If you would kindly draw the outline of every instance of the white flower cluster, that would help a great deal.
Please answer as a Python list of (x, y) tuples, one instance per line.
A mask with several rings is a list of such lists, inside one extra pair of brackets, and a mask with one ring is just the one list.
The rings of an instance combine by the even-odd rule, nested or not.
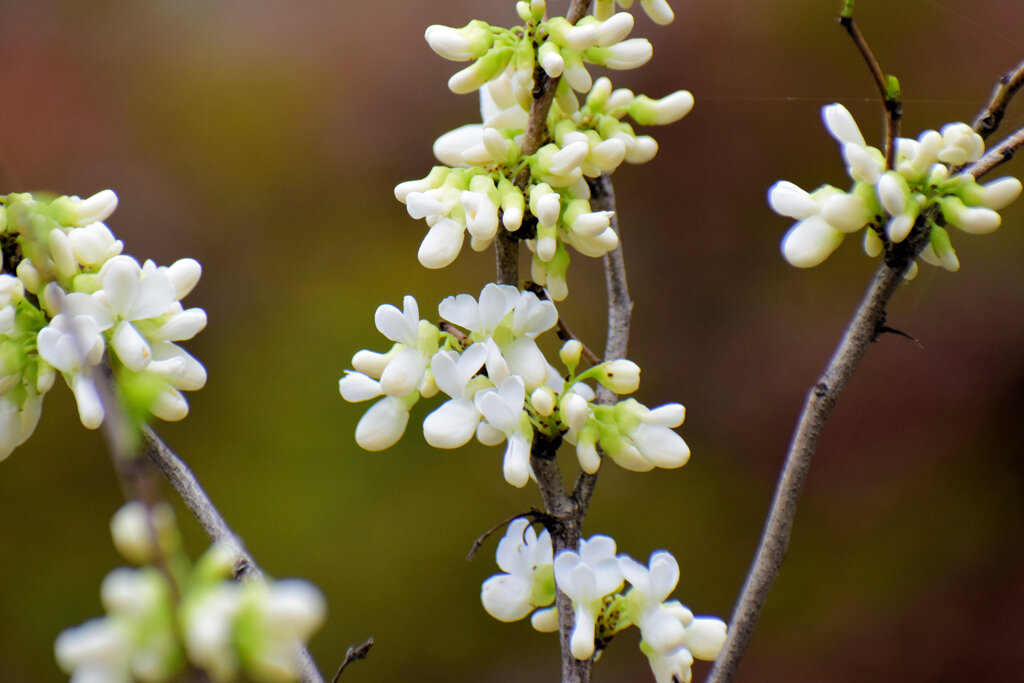
[[(504, 573), (492, 576), (483, 583), (481, 597), (485, 610), (498, 620), (509, 622), (519, 620), (532, 612), (531, 623), (540, 631), (557, 631), (557, 609), (554, 605), (556, 584), (573, 602), (575, 624), (571, 638), (571, 652), (579, 660), (590, 659), (612, 636), (631, 625), (639, 627), (642, 635), (640, 647), (647, 656), (658, 683), (689, 682), (694, 658), (714, 661), (725, 642), (727, 624), (714, 617), (697, 617), (677, 600), (667, 600), (680, 579), (676, 559), (666, 551), (654, 552), (647, 567), (624, 555), (616, 555), (616, 542), (608, 536), (596, 535), (581, 541), (579, 551), (563, 551), (553, 558), (551, 539), (546, 530), (537, 535), (526, 518), (518, 518), (511, 523), (497, 550), (497, 563)], [(631, 585), (627, 591), (622, 591), (625, 581)]]
[[(235, 680), (241, 667), (250, 681), (294, 681), (299, 674), (295, 651), (322, 623), (325, 613), (324, 599), (316, 588), (301, 580), (283, 580), (263, 585), (232, 582), (232, 557), (223, 547), (213, 546), (189, 572), (170, 507), (163, 504), (148, 511), (142, 503), (132, 502), (117, 511), (111, 525), (116, 547), (132, 562), (152, 565), (161, 556), (164, 567), (119, 568), (110, 573), (102, 584), (101, 597), (108, 614), (62, 632), (55, 643), (56, 660), (74, 683), (129, 683), (135, 680), (155, 682), (175, 680), (187, 663), (206, 672), (214, 682)], [(168, 571), (175, 578), (175, 587), (168, 581)]]
[(381, 397), (364, 415), (356, 428), (356, 443), (368, 450), (382, 450), (394, 445), (406, 430), (410, 408), (421, 398), (443, 392), (449, 399), (424, 419), (423, 436), (433, 447), (449, 449), (465, 445), (474, 436), (487, 446), (507, 442), (504, 463), (504, 478), (513, 485), (523, 487), (532, 475), (528, 458), (535, 431), (575, 443), (582, 469), (593, 474), (601, 464), (598, 446), (624, 468), (639, 471), (683, 466), (690, 455), (687, 445), (671, 428), (682, 424), (685, 413), (681, 404), (670, 404), (651, 410), (631, 398), (611, 406), (594, 404), (594, 389), (584, 381), (594, 379), (618, 394), (633, 393), (639, 386), (639, 368), (628, 360), (612, 360), (576, 374), (583, 346), (577, 341), (567, 341), (559, 355), (570, 372), (564, 380), (538, 348), (535, 337), (557, 324), (557, 312), (553, 304), (528, 291), (491, 283), (485, 286), (478, 300), (467, 294), (445, 298), (438, 307), (440, 317), (466, 333), (447, 332), (420, 318), (417, 301), (406, 295), (403, 310), (388, 304), (378, 308), (375, 317), (378, 330), (396, 344), (386, 353), (359, 350), (352, 359), (354, 369), (339, 380), (340, 395), (353, 402)]
[(174, 342), (190, 339), (206, 326), (206, 314), (201, 308), (184, 309), (179, 301), (197, 284), (202, 269), (194, 259), (182, 259), (165, 268), (148, 261), (141, 265), (132, 257), (121, 254), (122, 246), (103, 222), (117, 206), (117, 196), (108, 189), (87, 199), (63, 196), (48, 202), (24, 193), (0, 197), (0, 241), (3, 247), (3, 271), (0, 275), (0, 460), (31, 435), (40, 416), (43, 395), (51, 388), (58, 370), (75, 395), (82, 424), (96, 429), (104, 420), (104, 411), (92, 372), (106, 356), (130, 411), (178, 421), (188, 413), (188, 406), (181, 392), (200, 389), (207, 381), (204, 366)]
[[(612, 211), (591, 211), (588, 179), (614, 172), (622, 162), (645, 163), (657, 153), (657, 144), (651, 136), (637, 135), (623, 119), (627, 114), (642, 125), (673, 123), (691, 110), (694, 101), (690, 93), (681, 90), (657, 101), (613, 86), (606, 77), (593, 82), (584, 62), (620, 69), (639, 67), (651, 57), (651, 44), (645, 39), (626, 39), (634, 24), (629, 13), (587, 16), (574, 26), (561, 17), (544, 20), (545, 2), (517, 3), (526, 26), (515, 30), (491, 27), (478, 19), (459, 29), (435, 25), (426, 30), (427, 43), (440, 55), (456, 61), (476, 60), (451, 78), (448, 86), (457, 93), (480, 91), (482, 123), (462, 126), (439, 137), (433, 151), (444, 166), (437, 166), (423, 179), (399, 183), (394, 192), (413, 218), (424, 219), (430, 228), (418, 252), (419, 261), (428, 268), (445, 268), (459, 255), (468, 231), (473, 250), (488, 249), (500, 228), (526, 242), (533, 254), (532, 279), (547, 288), (556, 302), (568, 294), (565, 278), (570, 259), (567, 244), (586, 256), (599, 257), (618, 246), (618, 237), (611, 225)], [(548, 119), (554, 139), (529, 156), (521, 154), (531, 105), (535, 63), (540, 65), (551, 78), (561, 77)], [(667, 23), (673, 16), (664, 0), (642, 3), (649, 13)], [(515, 183), (525, 165), (531, 178), (524, 187)], [(573, 91), (588, 93), (582, 108)]]
[[(1014, 177), (1004, 177), (980, 186), (971, 174), (954, 172), (956, 168), (981, 158), (984, 153), (984, 140), (965, 123), (951, 123), (939, 131), (927, 130), (916, 139), (897, 138), (895, 167), (887, 170), (882, 151), (867, 145), (850, 112), (838, 103), (822, 108), (824, 123), (831, 134), (842, 146), (842, 153), (854, 186), (847, 192), (827, 184), (809, 193), (787, 181), (779, 181), (769, 190), (769, 204), (778, 214), (799, 219), (782, 240), (782, 253), (796, 267), (812, 267), (824, 261), (848, 235), (866, 227), (863, 247), (870, 256), (877, 256), (890, 244), (903, 242), (915, 229), (928, 230), (929, 240), (920, 255), (923, 260), (955, 272), (960, 266), (945, 226), (953, 225), (967, 233), (982, 234), (996, 230), (1002, 221), (997, 211), (1012, 202), (1021, 193), (1022, 183)], [(943, 225), (926, 214), (934, 206)], [(918, 225), (925, 216), (928, 224)]]

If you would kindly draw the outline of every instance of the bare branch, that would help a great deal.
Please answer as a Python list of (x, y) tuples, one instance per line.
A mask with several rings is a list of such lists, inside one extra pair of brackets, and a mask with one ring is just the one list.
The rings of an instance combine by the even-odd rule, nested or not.
[(370, 637), (360, 645), (356, 646), (351, 646), (347, 649), (345, 657), (331, 682), (332, 683), (337, 683), (341, 675), (350, 663), (357, 660), (365, 659), (374, 643), (374, 639)]
[(1001, 165), (1009, 161), (1024, 144), (1024, 128), (1018, 130), (996, 147), (990, 150), (987, 154), (977, 161), (962, 168), (960, 172), (968, 173), (979, 179)]
[(974, 130), (985, 140), (998, 129), (1005, 115), (1006, 110), (1017, 92), (1024, 84), (1024, 62), (1020, 62), (1016, 68), (1008, 72), (1001, 77), (986, 108), (979, 114), (973, 125)]
[[(237, 581), (264, 583), (262, 571), (250, 554), (246, 551), (240, 539), (230, 528), (191, 470), (160, 438), (150, 427), (143, 427), (143, 444), (144, 452), (163, 474), (180, 496), (212, 541), (227, 546), (235, 557), (234, 576)], [(323, 683), (323, 679), (307, 649), (300, 644), (295, 653), (300, 667), (300, 680), (304, 683)]]
[(726, 643), (707, 680), (711, 683), (723, 683), (732, 680), (786, 553), (799, 497), (822, 429), (846, 383), (883, 326), (886, 306), (897, 288), (919, 247), (915, 246), (900, 252), (897, 265), (880, 265), (873, 281), (822, 376), (810, 391), (791, 443), (771, 507), (770, 515), (761, 538), (758, 551), (731, 619)]
[(840, 18), (840, 24), (848, 33), (864, 59), (879, 91), (885, 111), (886, 129), (886, 139), (885, 148), (886, 168), (891, 170), (895, 167), (896, 153), (896, 139), (899, 135), (902, 107), (897, 80), (893, 77), (885, 75), (869, 46), (852, 17), (852, 2), (848, 2)]
[[(611, 226), (620, 237), (618, 246), (603, 257), (604, 261), (608, 310), (607, 325), (608, 329), (604, 354), (604, 360), (610, 360), (626, 357), (627, 353), (633, 303), (630, 298), (622, 249), (621, 234), (612, 181), (608, 175), (603, 175), (596, 179), (589, 180), (592, 195), (591, 208), (597, 211), (612, 211)], [(597, 473), (591, 474), (581, 471), (574, 485), (573, 498), (585, 513), (588, 507), (597, 479)], [(608, 405), (616, 402), (618, 396), (602, 385), (597, 388), (597, 402)]]

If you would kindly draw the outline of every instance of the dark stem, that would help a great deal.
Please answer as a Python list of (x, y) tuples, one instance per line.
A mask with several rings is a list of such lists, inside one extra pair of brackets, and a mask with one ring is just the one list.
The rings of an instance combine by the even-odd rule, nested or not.
[(1015, 94), (1024, 84), (1024, 62), (1020, 62), (1017, 67), (1001, 77), (986, 108), (979, 114), (973, 125), (974, 130), (985, 140), (998, 129), (1005, 115), (1006, 110)]
[(894, 90), (895, 78), (891, 83), (882, 70), (880, 65), (852, 17), (852, 12), (844, 11), (839, 21), (841, 26), (847, 31), (866, 63), (881, 97), (885, 109), (886, 135), (885, 153), (886, 163), (886, 168), (890, 170), (895, 167), (896, 153), (896, 139), (899, 135), (902, 105), (899, 95), (898, 88)]
[(347, 666), (354, 661), (366, 658), (375, 640), (371, 637), (358, 646), (351, 646), (347, 649), (345, 657), (332, 680), (331, 683), (337, 683)]
[(809, 392), (788, 452), (784, 466), (771, 506), (771, 510), (759, 544), (759, 548), (732, 616), (725, 645), (707, 679), (708, 683), (722, 683), (731, 681), (749, 641), (769, 591), (776, 577), (787, 550), (798, 501), (819, 436), (830, 413), (849, 378), (884, 324), (885, 309), (920, 246), (919, 240), (917, 245), (902, 250), (895, 265), (882, 264), (822, 376)]
[(1024, 146), (1024, 127), (1015, 132), (977, 161), (958, 170), (959, 172), (968, 173), (979, 179), (1001, 165), (1012, 159), (1017, 150)]

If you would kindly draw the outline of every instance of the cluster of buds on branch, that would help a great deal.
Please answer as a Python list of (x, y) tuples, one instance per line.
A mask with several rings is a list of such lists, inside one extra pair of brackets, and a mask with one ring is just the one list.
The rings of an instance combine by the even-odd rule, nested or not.
[(109, 366), (120, 403), (134, 420), (142, 423), (150, 414), (168, 421), (186, 417), (189, 407), (181, 392), (200, 389), (206, 382), (205, 368), (176, 342), (190, 339), (206, 326), (206, 313), (200, 308), (184, 309), (180, 302), (198, 282), (202, 269), (197, 261), (184, 258), (167, 267), (121, 254), (123, 246), (103, 222), (117, 207), (117, 196), (107, 189), (86, 199), (71, 197), (44, 198), (21, 192), (0, 197), (0, 245), (3, 251), (3, 269), (0, 275), (0, 460), (33, 433), (41, 412), (43, 398), (59, 371), (74, 394), (82, 424), (93, 430), (103, 422), (106, 412), (96, 383), (103, 361)]
[[(589, 179), (612, 173), (624, 162), (639, 164), (653, 159), (659, 146), (651, 136), (637, 135), (625, 116), (644, 126), (673, 123), (687, 114), (694, 104), (690, 93), (680, 90), (657, 101), (624, 88), (614, 89), (609, 78), (592, 79), (584, 63), (629, 70), (648, 62), (653, 52), (646, 38), (626, 39), (633, 26), (632, 14), (622, 12), (602, 18), (589, 15), (575, 25), (560, 17), (545, 19), (545, 2), (519, 3), (517, 7), (525, 25), (512, 29), (492, 27), (476, 19), (460, 29), (435, 25), (426, 29), (426, 40), (439, 55), (457, 61), (476, 60), (451, 78), (448, 86), (456, 93), (479, 91), (482, 123), (465, 125), (442, 135), (434, 144), (434, 154), (441, 163), (424, 178), (399, 184), (394, 192), (413, 218), (425, 220), (429, 228), (417, 255), (427, 268), (444, 268), (458, 257), (468, 231), (474, 251), (489, 249), (499, 229), (524, 242), (532, 252), (532, 278), (558, 302), (568, 296), (566, 274), (570, 260), (568, 245), (585, 256), (600, 257), (618, 246), (618, 235), (610, 226), (612, 211), (591, 211)], [(528, 155), (523, 150), (538, 65), (548, 78), (558, 78), (554, 102), (545, 120), (550, 140)], [(669, 22), (673, 15), (664, 2), (644, 4), (653, 17)], [(586, 93), (582, 106), (575, 93)]]
[(903, 243), (916, 229), (927, 232), (927, 240), (919, 257), (926, 262), (955, 272), (960, 266), (946, 227), (954, 226), (967, 233), (984, 234), (996, 230), (1002, 221), (998, 212), (1021, 194), (1022, 183), (1014, 177), (1005, 177), (980, 185), (969, 171), (961, 173), (960, 168), (983, 157), (985, 141), (966, 123), (950, 123), (939, 131), (927, 130), (916, 139), (897, 138), (895, 164), (887, 170), (884, 153), (866, 143), (850, 112), (839, 103), (823, 107), (822, 114), (829, 133), (842, 145), (842, 152), (853, 186), (848, 192), (826, 184), (809, 193), (787, 181), (778, 181), (769, 191), (770, 206), (779, 214), (799, 219), (782, 240), (783, 256), (796, 267), (811, 267), (822, 263), (848, 235), (865, 229), (863, 246), (868, 256), (879, 256), (889, 245)]
[[(650, 409), (634, 398), (614, 399), (638, 391), (641, 368), (617, 354), (582, 368), (583, 343), (570, 337), (558, 351), (562, 370), (548, 362), (535, 339), (560, 321), (554, 303), (568, 297), (569, 247), (588, 257), (604, 257), (620, 245), (611, 210), (593, 210), (591, 187), (624, 163), (647, 163), (659, 150), (654, 138), (636, 132), (625, 117), (640, 125), (668, 124), (683, 118), (694, 106), (691, 93), (681, 90), (657, 100), (615, 87), (607, 76), (593, 80), (586, 64), (629, 70), (648, 62), (654, 51), (646, 38), (628, 38), (635, 20), (609, 0), (597, 2), (592, 16), (548, 17), (545, 0), (516, 3), (522, 26), (501, 29), (475, 19), (461, 28), (431, 25), (424, 35), (431, 48), (445, 59), (472, 63), (452, 76), (447, 85), (455, 94), (479, 92), (481, 122), (459, 127), (437, 138), (432, 150), (441, 164), (423, 178), (398, 184), (394, 193), (413, 219), (424, 219), (429, 228), (417, 255), (426, 268), (445, 268), (459, 256), (468, 231), (472, 250), (483, 251), (499, 240), (525, 243), (531, 254), (531, 277), (542, 297), (509, 284), (486, 284), (477, 299), (467, 293), (446, 298), (438, 305), (439, 325), (420, 319), (416, 299), (406, 295), (402, 309), (384, 304), (376, 310), (375, 325), (394, 345), (387, 352), (358, 351), (338, 388), (347, 401), (377, 400), (356, 425), (356, 442), (368, 451), (395, 445), (407, 427), (410, 409), (421, 399), (444, 393), (447, 399), (423, 419), (423, 437), (432, 447), (457, 449), (475, 437), (484, 445), (506, 444), (503, 468), (505, 481), (520, 488), (535, 479), (545, 500), (566, 494), (539, 473), (563, 442), (572, 445), (583, 477), (597, 473), (605, 456), (630, 471), (681, 467), (690, 457), (688, 445), (673, 429), (683, 424), (685, 409), (676, 402)], [(505, 622), (529, 615), (538, 630), (563, 630), (563, 662), (592, 660), (615, 633), (633, 624), (641, 627), (643, 649), (659, 682), (688, 681), (693, 658), (713, 659), (724, 644), (726, 626), (718, 619), (697, 619), (677, 601), (665, 601), (680, 577), (675, 559), (665, 551), (653, 554), (649, 568), (615, 552), (615, 542), (605, 536), (563, 541), (557, 557), (547, 530), (538, 536), (524, 518), (513, 522), (498, 549), (498, 565), (506, 572), (485, 581), (481, 596), (486, 611)], [(659, 25), (671, 22), (674, 15), (665, 0), (644, 0), (640, 5)], [(570, 649), (567, 624), (556, 612), (573, 611)], [(597, 401), (598, 384), (606, 396)]]

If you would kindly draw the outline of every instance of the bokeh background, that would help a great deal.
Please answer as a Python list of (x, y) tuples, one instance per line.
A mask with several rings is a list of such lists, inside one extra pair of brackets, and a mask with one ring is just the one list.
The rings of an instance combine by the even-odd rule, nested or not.
[[(428, 318), (443, 295), (478, 291), (492, 276), (492, 256), (468, 251), (444, 272), (427, 272), (414, 257), (424, 230), (391, 195), (394, 184), (427, 173), (434, 137), (477, 118), (475, 97), (448, 93), (444, 82), (459, 66), (436, 57), (421, 38), (427, 24), (462, 25), (475, 16), (508, 25), (516, 20), (512, 0), (355, 2), (351, 0), (2, 0), (0, 4), (0, 192), (46, 189), (79, 196), (114, 187), (122, 203), (109, 223), (131, 254), (166, 264), (189, 255), (204, 263), (204, 279), (186, 302), (207, 309), (210, 327), (187, 346), (209, 369), (208, 387), (192, 396), (189, 418), (157, 429), (189, 463), (268, 573), (314, 581), (329, 598), (330, 618), (311, 646), (323, 669), (332, 674), (350, 644), (377, 638), (369, 658), (348, 668), (343, 681), (525, 681), (557, 678), (556, 638), (491, 620), (478, 605), (479, 583), (495, 571), (492, 540), (472, 563), (463, 559), (474, 538), (501, 519), (540, 503), (534, 487), (514, 491), (500, 476), (501, 449), (431, 450), (415, 426), (428, 409), (419, 405), (402, 444), (382, 454), (360, 451), (353, 430), (366, 405), (345, 404), (335, 388), (355, 349), (386, 346), (371, 324), (374, 308), (415, 292)], [(841, 0), (675, 1), (676, 23), (659, 28), (640, 15), (634, 32), (655, 43), (655, 59), (642, 70), (613, 74), (613, 83), (656, 96), (687, 87), (698, 103), (684, 122), (654, 131), (662, 150), (648, 166), (620, 168), (616, 186), (635, 309), (631, 355), (645, 370), (638, 398), (650, 405), (679, 399), (690, 411), (682, 431), (694, 453), (685, 469), (640, 475), (605, 467), (585, 531), (613, 534), (622, 550), (639, 559), (667, 547), (683, 568), (677, 596), (699, 613), (728, 616), (752, 555), (795, 417), (874, 270), (853, 239), (814, 272), (789, 268), (777, 252), (788, 222), (767, 209), (765, 190), (780, 177), (807, 187), (846, 181), (837, 147), (820, 123), (819, 107), (838, 100), (850, 108), (870, 140), (882, 136), (880, 107), (860, 57), (835, 21)], [(926, 267), (889, 308), (889, 323), (921, 341), (888, 335), (875, 344), (832, 415), (809, 478), (788, 559), (739, 676), (740, 681), (1020, 681), (1024, 574), (1021, 524), (1024, 385), (1024, 202), (1017, 202), (991, 237), (953, 235), (963, 267), (956, 275)], [(79, 426), (70, 392), (60, 386), (50, 393), (37, 434), (0, 466), (0, 681), (61, 681), (51, 650), (57, 632), (100, 613), (99, 582), (120, 561), (109, 542), (107, 522), (122, 500), (99, 434)], [(883, 65), (904, 86), (906, 134), (974, 117), (1000, 75), (1024, 58), (1024, 5), (1017, 0), (860, 0), (856, 17)], [(599, 267), (576, 258), (562, 314), (591, 346), (603, 347), (604, 297)], [(598, 682), (652, 680), (631, 632), (613, 643), (595, 670)], [(195, 555), (207, 544), (186, 511), (181, 522)], [(1010, 109), (1006, 129), (1024, 126), (1024, 101)]]

